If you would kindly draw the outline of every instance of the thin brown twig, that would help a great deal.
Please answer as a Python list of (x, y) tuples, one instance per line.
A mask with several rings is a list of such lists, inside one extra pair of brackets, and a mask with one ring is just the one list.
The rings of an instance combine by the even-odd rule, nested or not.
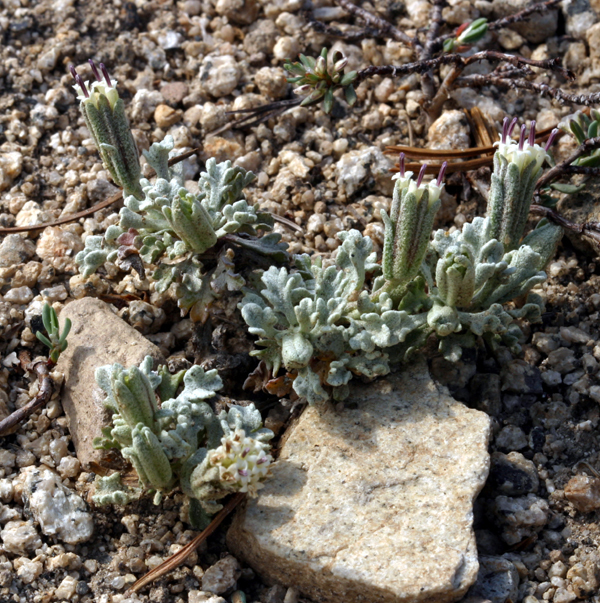
[(325, 34), (329, 37), (339, 38), (349, 42), (359, 42), (367, 38), (376, 38), (383, 37), (383, 32), (374, 28), (368, 27), (344, 31), (315, 19), (308, 15), (307, 19), (309, 26), (313, 28), (316, 32)]
[(566, 168), (579, 158), (593, 150), (600, 148), (600, 136), (584, 141), (571, 155), (561, 162), (556, 165), (538, 179), (536, 186), (536, 190), (540, 190), (559, 178), (564, 172)]
[[(427, 60), (432, 58), (435, 50), (435, 41), (443, 24), (442, 13), (442, 8), (446, 0), (434, 0), (430, 17), (431, 23), (426, 38), (425, 44), (419, 54), (419, 60)], [(426, 99), (432, 99), (436, 93), (433, 73), (431, 69), (422, 74), (421, 81), (422, 90), (425, 95)]]
[[(403, 75), (416, 73), (421, 74), (434, 67), (449, 64), (464, 68), (475, 62), (486, 60), (504, 61), (517, 67), (525, 65), (532, 66), (556, 72), (569, 79), (574, 79), (572, 72), (563, 68), (558, 58), (545, 60), (535, 60), (491, 50), (484, 50), (467, 57), (456, 53), (441, 55), (432, 59), (417, 61), (398, 66), (391, 65), (375, 66), (368, 67), (358, 72), (355, 84), (374, 75), (397, 77)], [(476, 77), (477, 85), (490, 84), (493, 78), (490, 74), (482, 75), (478, 74), (477, 76), (463, 76), (458, 82), (469, 81)]]
[(367, 24), (379, 30), (383, 33), (388, 35), (395, 40), (413, 48), (421, 48), (421, 44), (382, 18), (354, 4), (349, 0), (334, 0), (338, 5), (348, 12), (359, 17)]
[[(430, 149), (407, 146), (388, 146), (384, 151), (385, 154), (389, 154), (396, 155), (403, 152), (408, 158), (437, 159), (456, 159), (474, 157), (478, 155), (494, 153), (497, 149), (493, 146), (475, 147), (461, 150), (451, 149)], [(555, 126), (536, 131), (535, 139), (538, 144), (548, 138)]]
[(149, 584), (181, 565), (190, 554), (205, 540), (213, 533), (222, 522), (246, 496), (242, 493), (235, 493), (212, 520), (208, 527), (197, 536), (189, 543), (179, 551), (134, 583), (126, 593), (126, 596), (137, 592)]
[(542, 205), (532, 204), (529, 211), (535, 215), (540, 215), (559, 225), (565, 229), (580, 235), (585, 236), (591, 239), (598, 245), (600, 244), (600, 223), (596, 222), (574, 223), (552, 209)]
[(52, 227), (72, 222), (81, 218), (86, 217), (115, 203), (122, 199), (122, 192), (120, 191), (108, 199), (97, 204), (85, 210), (72, 214), (63, 217), (53, 221), (29, 226), (10, 227), (0, 228), (0, 235), (23, 232), (29, 232), (44, 229), (48, 227)]
[(53, 365), (50, 360), (42, 359), (38, 359), (32, 363), (28, 363), (26, 368), (30, 371), (34, 371), (37, 375), (39, 383), (39, 389), (37, 395), (29, 402), (9, 415), (0, 422), (0, 436), (4, 436), (14, 432), (28, 417), (48, 403), (54, 391), (55, 384), (49, 373)]
[(455, 81), (463, 71), (465, 67), (454, 66), (442, 82), (437, 91), (429, 103), (425, 107), (429, 123), (433, 123), (440, 115), (444, 104), (448, 98)]
[(545, 84), (533, 82), (521, 79), (510, 79), (503, 77), (497, 77), (492, 74), (485, 75), (473, 74), (474, 75), (463, 76), (458, 79), (456, 83), (457, 85), (473, 87), (487, 86), (494, 85), (500, 87), (515, 89), (524, 89), (538, 93), (543, 96), (547, 96), (565, 104), (569, 103), (590, 106), (600, 103), (600, 93), (582, 94), (571, 94)]
[(280, 114), (286, 110), (300, 104), (304, 98), (301, 97), (282, 100), (251, 108), (227, 112), (227, 115), (246, 114), (241, 117), (222, 126), (208, 133), (213, 137), (231, 129), (246, 127), (245, 128), (254, 126)]
[[(52, 227), (71, 222), (91, 215), (117, 202), (123, 198), (122, 190), (105, 200), (85, 210), (65, 216), (54, 221), (28, 226), (0, 228), (0, 235), (23, 232), (29, 232), (44, 229), (48, 227)], [(198, 147), (168, 160), (168, 165), (172, 166), (186, 159), (200, 151), (200, 147)], [(155, 174), (153, 169), (150, 177)]]

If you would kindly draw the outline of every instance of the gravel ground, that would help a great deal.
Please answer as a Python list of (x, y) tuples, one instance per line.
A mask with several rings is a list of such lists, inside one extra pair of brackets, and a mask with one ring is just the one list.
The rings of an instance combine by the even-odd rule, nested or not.
[[(409, 124), (414, 146), (426, 146), (447, 134), (427, 129), (419, 114), (420, 91), (417, 78), (374, 78), (360, 84), (355, 109), (338, 102), (329, 116), (318, 109), (295, 108), (256, 126), (207, 135), (232, 121), (227, 111), (245, 109), (291, 96), (281, 64), (301, 51), (316, 55), (328, 39), (310, 28), (301, 0), (206, 0), (79, 3), (72, 0), (4, 0), (0, 19), (0, 227), (40, 224), (90, 207), (115, 193), (80, 116), (66, 65), (72, 63), (86, 75), (88, 57), (105, 63), (118, 82), (141, 150), (170, 133), (181, 151), (202, 146), (198, 159), (185, 160), (186, 179), (194, 180), (207, 157), (230, 160), (258, 174), (248, 197), (302, 227), (300, 233), (278, 225), (291, 251), (328, 254), (338, 246), (335, 233), (354, 227), (370, 235), (381, 250), (383, 228), (379, 210), (389, 208), (391, 162), (380, 152), (388, 145), (409, 143)], [(599, 361), (600, 272), (593, 253), (565, 239), (542, 287), (548, 301), (543, 323), (532, 325), (520, 359), (505, 352), (491, 359), (482, 348), (472, 350), (455, 366), (435, 356), (430, 361), (432, 374), (465, 403), (493, 417), (492, 471), (474, 511), (480, 555), (490, 557), (490, 576), (511, 577), (515, 602), (600, 600), (599, 532), (596, 508), (600, 508)], [(293, 603), (299, 599), (294, 589), (264, 586), (248, 568), (240, 568), (225, 548), (223, 528), (180, 568), (136, 597), (121, 595), (131, 583), (195, 536), (182, 521), (182, 496), (174, 495), (155, 508), (149, 501), (93, 513), (96, 534), (85, 543), (63, 544), (37, 530), (30, 519), (32, 502), (24, 494), (23, 468), (55, 467), (64, 485), (87, 499), (94, 475), (80, 470), (60, 404), (56, 399), (0, 442), (0, 521), (4, 546), (0, 551), (0, 601), (20, 603), (46, 601), (188, 603), (230, 601), (235, 581), (250, 602)], [(194, 326), (181, 318), (173, 302), (148, 290), (148, 284), (115, 268), (83, 280), (73, 260), (88, 235), (101, 233), (117, 220), (117, 205), (72, 223), (19, 236), (9, 235), (0, 243), (0, 419), (27, 402), (36, 390), (23, 376), (15, 356), (20, 349), (44, 353), (34, 335), (43, 300), (59, 310), (66, 302), (88, 295), (120, 300), (120, 315), (163, 349), (166, 356), (197, 358), (200, 335), (185, 343)], [(488, 44), (533, 58), (564, 57), (564, 65), (576, 69), (582, 92), (597, 91), (600, 77), (594, 8), (584, 1), (565, 2), (550, 37), (539, 40), (539, 30), (501, 30)], [(482, 106), (492, 122), (508, 114), (549, 127), (574, 110), (534, 95), (486, 89), (457, 91), (445, 109)], [(334, 42), (349, 58), (351, 68), (408, 62), (411, 56), (399, 42), (367, 38), (358, 43)], [(437, 226), (459, 227), (483, 210), (483, 200), (459, 178), (449, 188)], [(458, 0), (445, 7), (444, 18), (451, 25), (502, 9), (502, 0), (470, 2)], [(420, 27), (423, 2), (374, 4), (404, 29)], [(325, 0), (313, 4), (317, 18), (352, 23), (340, 8)], [(213, 362), (233, 373), (238, 364), (227, 365), (227, 336), (213, 337)], [(224, 393), (248, 397), (233, 378)], [(557, 150), (563, 154), (570, 146), (563, 138)], [(210, 590), (224, 595), (209, 598), (201, 593)], [(493, 598), (485, 589), (473, 597)], [(492, 566), (501, 554), (506, 565)]]

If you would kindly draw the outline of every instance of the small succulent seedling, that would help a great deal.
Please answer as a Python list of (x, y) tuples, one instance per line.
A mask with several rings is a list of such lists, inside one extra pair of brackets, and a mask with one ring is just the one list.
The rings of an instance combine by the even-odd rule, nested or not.
[(307, 106), (323, 101), (324, 112), (329, 113), (333, 107), (334, 93), (337, 89), (342, 89), (349, 105), (353, 105), (356, 101), (356, 94), (352, 84), (356, 79), (357, 71), (343, 72), (349, 60), (339, 51), (333, 52), (331, 64), (327, 65), (328, 52), (325, 47), (317, 59), (300, 54), (298, 62), (285, 61), (284, 67), (292, 76), (287, 81), (300, 86), (294, 90), (298, 94), (308, 94), (300, 105)]
[(42, 310), (42, 321), (48, 336), (43, 335), (40, 331), (36, 331), (36, 338), (49, 348), (49, 359), (52, 364), (56, 364), (61, 353), (66, 350), (68, 344), (67, 339), (71, 326), (71, 321), (67, 317), (62, 334), (61, 334), (57, 315), (54, 309), (47, 303), (45, 303)]
[(444, 41), (443, 48), (446, 53), (458, 52), (463, 52), (468, 50), (469, 46), (481, 40), (486, 34), (488, 30), (488, 23), (486, 18), (480, 18), (468, 23), (463, 24), (456, 30), (456, 36), (449, 38)]
[[(598, 137), (600, 133), (600, 110), (592, 109), (589, 115), (582, 111), (575, 112), (575, 115), (559, 126), (562, 130), (574, 136), (580, 146), (587, 140)], [(596, 149), (574, 161), (572, 165), (588, 167), (600, 167), (600, 149)]]

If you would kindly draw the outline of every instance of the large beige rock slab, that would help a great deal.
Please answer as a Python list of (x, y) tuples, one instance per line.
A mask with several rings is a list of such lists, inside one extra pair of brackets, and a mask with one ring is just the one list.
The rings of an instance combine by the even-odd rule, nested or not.
[(297, 587), (304, 595), (322, 603), (442, 603), (459, 600), (475, 580), (479, 569), (473, 528), (473, 502), (488, 476), (489, 462), (487, 448), (490, 425), (486, 414), (463, 406), (432, 381), (424, 362), (420, 362), (370, 385), (355, 386), (345, 409), (309, 407), (281, 449), (281, 453), (261, 494), (238, 511), (226, 538), (233, 553), (255, 569), (267, 581)]
[(110, 451), (96, 450), (92, 444), (95, 437), (101, 436), (101, 427), (110, 424), (110, 417), (102, 402), (105, 396), (95, 382), (95, 369), (103, 365), (119, 363), (126, 367), (140, 363), (148, 354), (158, 362), (164, 362), (160, 349), (114, 313), (108, 304), (95, 298), (82, 298), (66, 305), (59, 316), (61, 330), (67, 317), (71, 320), (72, 326), (68, 339), (68, 347), (61, 356), (57, 367), (65, 376), (61, 401), (68, 420), (71, 434), (77, 455), (84, 468), (91, 469), (95, 463), (105, 466), (113, 465), (115, 461)]

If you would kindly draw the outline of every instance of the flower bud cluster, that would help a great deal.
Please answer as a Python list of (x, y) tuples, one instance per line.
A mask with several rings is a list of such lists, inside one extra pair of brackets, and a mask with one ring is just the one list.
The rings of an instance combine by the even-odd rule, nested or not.
[(268, 475), (270, 465), (273, 459), (268, 452), (270, 445), (255, 438), (247, 437), (243, 429), (236, 429), (233, 433), (221, 439), (221, 446), (210, 452), (208, 456), (209, 464), (218, 468), (220, 480), (226, 488), (256, 496), (259, 489), (263, 487), (262, 483)]

